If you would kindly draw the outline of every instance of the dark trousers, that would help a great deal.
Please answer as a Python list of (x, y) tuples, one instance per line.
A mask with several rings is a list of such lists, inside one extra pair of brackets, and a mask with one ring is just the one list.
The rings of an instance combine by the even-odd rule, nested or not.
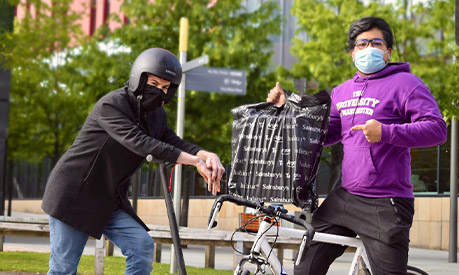
[[(368, 255), (373, 275), (406, 274), (409, 248), (409, 231), (412, 224), (414, 212), (414, 199), (406, 198), (372, 198), (354, 195), (349, 193), (342, 187), (338, 187), (331, 192), (314, 214), (312, 218), (312, 224), (317, 232), (330, 233), (354, 237), (358, 235), (362, 240)], [(294, 275), (315, 275), (326, 274), (333, 261), (344, 253), (346, 247), (338, 245), (317, 242), (313, 242), (308, 250), (303, 254), (301, 263), (294, 267)]]

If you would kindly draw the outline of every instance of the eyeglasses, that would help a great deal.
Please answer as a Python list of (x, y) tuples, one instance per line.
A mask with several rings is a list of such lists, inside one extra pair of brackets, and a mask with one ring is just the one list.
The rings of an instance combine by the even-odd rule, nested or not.
[(380, 49), (384, 47), (384, 45), (387, 45), (385, 41), (384, 40), (379, 38), (374, 38), (376, 39), (367, 40), (369, 39), (361, 39), (357, 40), (354, 44), (354, 46), (356, 46), (360, 49), (364, 49), (368, 47), (368, 46), (370, 43), (372, 47)]

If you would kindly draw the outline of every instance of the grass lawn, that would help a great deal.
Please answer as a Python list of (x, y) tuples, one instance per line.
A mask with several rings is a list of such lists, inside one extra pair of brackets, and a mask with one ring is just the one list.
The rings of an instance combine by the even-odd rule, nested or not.
[[(49, 253), (21, 252), (0, 252), (0, 271), (17, 271), (35, 273), (46, 273), (48, 270)], [(104, 275), (120, 275), (124, 274), (125, 264), (123, 257), (114, 257), (105, 257), (104, 268)], [(94, 274), (94, 262), (95, 260), (94, 256), (83, 255), (78, 268), (78, 274)], [(187, 274), (208, 275), (216, 274), (229, 275), (233, 272), (229, 270), (217, 270), (210, 268), (204, 268), (186, 267)], [(153, 275), (164, 275), (169, 274), (170, 265), (168, 264), (154, 263)]]

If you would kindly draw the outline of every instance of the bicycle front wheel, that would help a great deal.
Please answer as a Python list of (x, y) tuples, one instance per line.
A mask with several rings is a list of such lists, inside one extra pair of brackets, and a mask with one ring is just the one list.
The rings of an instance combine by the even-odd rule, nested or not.
[(416, 267), (412, 266), (408, 266), (407, 269), (407, 274), (412, 275), (429, 275), (428, 273)]

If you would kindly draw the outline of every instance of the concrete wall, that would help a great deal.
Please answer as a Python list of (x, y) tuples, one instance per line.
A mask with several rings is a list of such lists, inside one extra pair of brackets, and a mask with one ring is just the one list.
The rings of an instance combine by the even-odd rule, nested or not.
[[(415, 200), (415, 214), (412, 228), (410, 234), (411, 246), (415, 247), (442, 250), (448, 250), (449, 242), (450, 197), (417, 197)], [(146, 224), (169, 225), (168, 221), (165, 203), (163, 199), (142, 199), (138, 201), (138, 214)], [(195, 228), (206, 228), (210, 209), (214, 201), (213, 199), (191, 199), (189, 203), (189, 211), (188, 226)], [(227, 203), (223, 205), (218, 218), (217, 230), (234, 230), (239, 224), (239, 218), (238, 214), (243, 211), (243, 207)], [(40, 206), (42, 200), (14, 200), (12, 203), (12, 211), (44, 214)], [(290, 211), (297, 211), (298, 209), (290, 204), (285, 207)]]
[(415, 213), (413, 223), (410, 233), (411, 245), (415, 247), (443, 250), (449, 250), (449, 229), (450, 225), (449, 221), (450, 217), (450, 197), (419, 197), (415, 199)]

